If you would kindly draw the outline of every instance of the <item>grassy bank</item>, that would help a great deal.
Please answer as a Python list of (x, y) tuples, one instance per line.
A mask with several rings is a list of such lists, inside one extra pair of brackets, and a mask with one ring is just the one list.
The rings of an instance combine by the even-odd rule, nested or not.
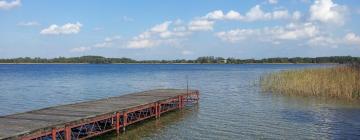
[(360, 65), (343, 65), (334, 67), (320, 68), (314, 68), (298, 70), (292, 70), (284, 71), (268, 74), (260, 78), (260, 82), (262, 89), (266, 92), (294, 95), (309, 96), (314, 96), (327, 97), (347, 99), (354, 100), (360, 100)]

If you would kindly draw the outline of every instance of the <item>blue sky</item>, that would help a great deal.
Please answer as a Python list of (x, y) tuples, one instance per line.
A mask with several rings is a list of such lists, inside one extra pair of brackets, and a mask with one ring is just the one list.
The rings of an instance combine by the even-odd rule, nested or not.
[(51, 58), (61, 56), (66, 57), (88, 55), (100, 55), (108, 57), (128, 57), (136, 59), (191, 59), (201, 56), (214, 56), (246, 58), (285, 57), (301, 56), (306, 57), (341, 55), (360, 56), (360, 2), (356, 0), (257, 0), (250, 1), (234, 0), (185, 0), (181, 1), (157, 0), (153, 1), (143, 0), (105, 0), (63, 0), (59, 1), (39, 0), (0, 0), (0, 58), (28, 57), (44, 57)]

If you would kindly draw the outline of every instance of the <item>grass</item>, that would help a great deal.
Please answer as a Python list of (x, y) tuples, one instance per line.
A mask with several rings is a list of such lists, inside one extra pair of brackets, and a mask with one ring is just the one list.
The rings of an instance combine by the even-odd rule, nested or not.
[(291, 95), (310, 96), (328, 97), (355, 100), (360, 100), (360, 64), (352, 64), (350, 65), (341, 65), (333, 67), (319, 68), (315, 68), (296, 70), (292, 70), (284, 71), (273, 73), (268, 74), (260, 78), (260, 82), (262, 90), (266, 92), (285, 94)]

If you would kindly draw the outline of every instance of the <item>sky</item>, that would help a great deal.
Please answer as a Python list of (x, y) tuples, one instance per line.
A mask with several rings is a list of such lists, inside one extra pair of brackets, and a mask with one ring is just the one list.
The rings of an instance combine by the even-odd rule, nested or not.
[(171, 0), (69, 0), (54, 1), (45, 0), (0, 0), (0, 58), (33, 57), (53, 58), (61, 56), (70, 57), (89, 55), (99, 55), (107, 57), (126, 57), (140, 60), (159, 59), (192, 59), (202, 56), (213, 56), (243, 58), (297, 57), (337, 56), (342, 55), (360, 56), (360, 1), (356, 0), (228, 0), (183, 0), (179, 1)]

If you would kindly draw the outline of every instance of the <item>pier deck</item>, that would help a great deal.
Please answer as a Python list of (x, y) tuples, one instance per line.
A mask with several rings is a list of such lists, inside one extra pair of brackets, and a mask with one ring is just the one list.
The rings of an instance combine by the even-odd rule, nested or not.
[(153, 117), (160, 117), (160, 114), (175, 109), (180, 109), (187, 104), (193, 104), (198, 102), (199, 96), (199, 92), (196, 90), (172, 89), (159, 89), (129, 94), (116, 97), (112, 97), (104, 99), (57, 106), (37, 110), (21, 113), (4, 116), (0, 116), (0, 139), (22, 139), (26, 140), (41, 139), (63, 139), (67, 140), (76, 139), (83, 139), (95, 136), (104, 133), (115, 130), (119, 133), (121, 131), (125, 131), (126, 126), (139, 121)]

